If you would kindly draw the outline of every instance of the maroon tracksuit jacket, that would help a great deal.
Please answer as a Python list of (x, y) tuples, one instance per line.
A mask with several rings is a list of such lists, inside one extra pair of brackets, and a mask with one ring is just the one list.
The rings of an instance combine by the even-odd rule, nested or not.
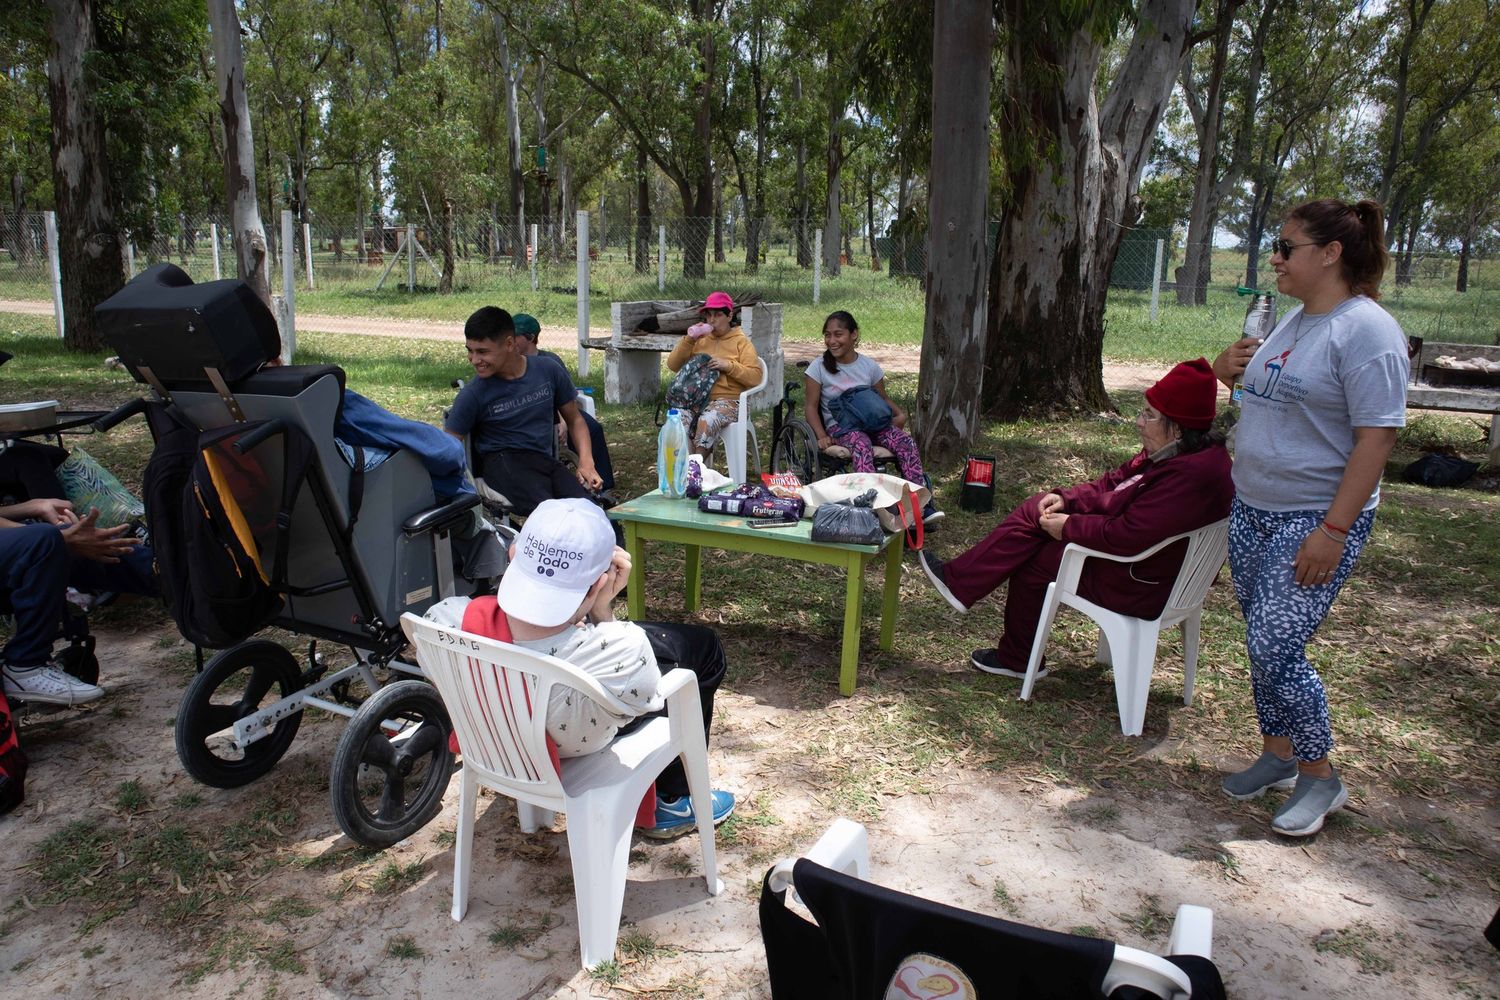
[[(1004, 631), (998, 646), (1000, 664), (1023, 671), (1030, 653), (1047, 584), (1055, 579), (1065, 545), (1071, 542), (1112, 554), (1133, 555), (1173, 535), (1191, 531), (1227, 517), (1232, 499), (1231, 462), (1225, 448), (1216, 445), (1154, 463), (1142, 452), (1097, 480), (1056, 491), (1065, 500), (1063, 540), (1053, 540), (1038, 524), (1040, 493), (1031, 496), (1005, 518), (983, 541), (945, 565), (945, 581), (958, 600), (970, 607), (1009, 578)], [(1185, 539), (1138, 563), (1122, 564), (1093, 558), (1086, 563), (1078, 592), (1087, 599), (1117, 612), (1153, 619), (1163, 610), (1186, 550)]]

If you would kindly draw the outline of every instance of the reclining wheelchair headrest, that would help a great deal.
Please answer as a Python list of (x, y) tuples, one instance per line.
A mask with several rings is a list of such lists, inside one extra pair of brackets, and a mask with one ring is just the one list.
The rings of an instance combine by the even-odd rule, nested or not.
[(140, 370), (146, 367), (162, 384), (206, 382), (205, 369), (217, 369), (227, 382), (234, 382), (252, 373), (280, 353), (280, 336), (274, 315), (243, 280), (229, 279), (195, 284), (182, 269), (166, 262), (148, 268), (94, 310), (102, 337), (117, 353), (136, 381), (146, 382)]

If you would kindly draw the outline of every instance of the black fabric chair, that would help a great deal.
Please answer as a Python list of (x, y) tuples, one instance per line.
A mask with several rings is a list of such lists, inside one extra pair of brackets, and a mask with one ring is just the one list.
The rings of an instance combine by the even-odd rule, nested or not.
[[(972, 912), (884, 888), (852, 873), (864, 871), (864, 828), (841, 819), (806, 857), (779, 864), (766, 874), (760, 904), (760, 918), (774, 1000), (878, 1000), (892, 996), (917, 1000), (1040, 1000), (1180, 998), (1223, 999), (1223, 984), (1207, 954), (1165, 958), (1098, 939), (1054, 932)], [(1187, 927), (1191, 921), (1211, 922), (1211, 913), (1198, 907), (1183, 907), (1172, 943), (1208, 950), (1210, 926)], [(816, 925), (786, 906), (787, 893), (792, 887), (816, 920)], [(809, 858), (819, 858), (835, 865), (830, 868)]]

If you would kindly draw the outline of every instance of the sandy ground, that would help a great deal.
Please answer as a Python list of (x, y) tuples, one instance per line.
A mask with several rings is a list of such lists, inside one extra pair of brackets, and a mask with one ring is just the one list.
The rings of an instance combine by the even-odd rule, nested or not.
[[(808, 778), (786, 746), (871, 705), (868, 696), (829, 697), (816, 713), (796, 705), (771, 671), (749, 676), (720, 698), (712, 755), (716, 784), (737, 790), (750, 823), (719, 850), (724, 895), (704, 894), (694, 837), (666, 844), (636, 841), (624, 905), (626, 923), (673, 953), (625, 963), (615, 990), (580, 971), (564, 833), (519, 834), (509, 800), (481, 798), (470, 909), (461, 924), (450, 920), (452, 849), (439, 837), (455, 828), (455, 781), (440, 817), (408, 842), (372, 859), (353, 861), (326, 804), (326, 772), (341, 723), (329, 716), (309, 715), (287, 757), (262, 781), (230, 792), (200, 787), (182, 773), (173, 750), (171, 722), (188, 671), (182, 648), (166, 649), (155, 624), (101, 634), (107, 699), (88, 709), (26, 716), (21, 734), (33, 761), (26, 805), (0, 823), (8, 863), (0, 875), (0, 967), (6, 996), (101, 997), (245, 997), (450, 996), (473, 989), (498, 998), (608, 996), (767, 997), (756, 909), (760, 878), (774, 858), (814, 841), (831, 817), (824, 788)], [(1265, 831), (1266, 805), (1204, 804), (1214, 768), (1145, 797), (1059, 787), (1041, 780), (941, 767), (923, 777), (929, 793), (888, 796), (871, 828), (874, 879), (896, 888), (1057, 929), (1079, 928), (1150, 950), (1165, 948), (1165, 924), (1150, 928), (1141, 915), (1191, 902), (1213, 907), (1215, 955), (1233, 997), (1500, 997), (1500, 960), (1477, 935), (1500, 892), (1495, 876), (1440, 874), (1433, 857), (1335, 833), (1302, 842), (1279, 841)], [(36, 903), (45, 890), (28, 864), (41, 841), (74, 819), (143, 832), (182, 822), (209, 838), (272, 807), (288, 811), (280, 826), (263, 827), (223, 897), (189, 921), (167, 926), (151, 915), (174, 895), (170, 876), (133, 910), (86, 931), (87, 901)], [(1416, 799), (1363, 807), (1493, 843), (1496, 815), (1447, 814), (1439, 825), (1438, 806)], [(1360, 955), (1317, 950), (1316, 943), (1348, 929), (1383, 966), (1362, 972)], [(379, 891), (380, 867), (425, 860), (420, 877), (399, 892)], [(491, 933), (508, 923), (549, 928), (514, 951), (490, 942)], [(129, 815), (115, 805), (119, 783), (136, 779), (150, 798), (146, 809)], [(1143, 763), (1173, 746), (1171, 729), (1139, 746)], [(397, 960), (386, 949), (402, 935), (417, 943), (422, 956)], [(122, 852), (94, 876), (109, 879), (113, 867), (150, 863)], [(290, 919), (275, 916), (288, 897), (306, 905)], [(202, 797), (191, 809), (174, 804), (187, 791)], [(836, 746), (839, 753), (866, 754), (866, 747)]]

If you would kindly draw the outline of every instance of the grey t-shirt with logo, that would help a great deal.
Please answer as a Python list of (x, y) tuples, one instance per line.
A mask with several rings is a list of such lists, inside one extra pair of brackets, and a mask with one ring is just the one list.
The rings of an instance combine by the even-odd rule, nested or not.
[[(1374, 301), (1363, 295), (1350, 298), (1325, 315), (1305, 315), (1300, 307), (1292, 311), (1260, 346), (1244, 373), (1240, 420), (1236, 432), (1233, 478), (1238, 497), (1248, 505), (1269, 511), (1324, 510), (1333, 500), (1353, 449), (1355, 427), (1404, 427), (1409, 364), (1405, 336), (1394, 319)], [(1363, 509), (1373, 508), (1379, 501), (1378, 483)]]

